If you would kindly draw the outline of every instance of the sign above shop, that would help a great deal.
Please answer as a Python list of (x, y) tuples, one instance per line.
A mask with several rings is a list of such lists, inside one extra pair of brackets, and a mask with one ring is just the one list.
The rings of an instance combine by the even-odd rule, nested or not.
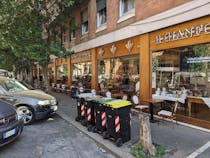
[(71, 60), (77, 60), (86, 59), (91, 57), (91, 53), (89, 52), (81, 54), (74, 54), (71, 56)]
[(209, 34), (210, 34), (210, 23), (208, 23), (201, 25), (193, 26), (189, 28), (186, 28), (182, 30), (181, 29), (176, 31), (170, 32), (166, 32), (165, 34), (161, 35), (159, 35), (155, 36), (155, 44), (161, 44), (161, 43), (174, 41), (190, 38), (194, 37), (199, 36), (202, 34), (200, 33)]

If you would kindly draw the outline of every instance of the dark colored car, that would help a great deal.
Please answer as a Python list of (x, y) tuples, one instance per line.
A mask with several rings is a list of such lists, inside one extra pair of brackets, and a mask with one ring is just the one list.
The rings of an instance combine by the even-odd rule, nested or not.
[[(24, 124), (22, 118), (18, 116), (18, 115), (14, 107), (4, 100), (11, 99), (9, 98), (5, 98), (5, 96), (2, 100), (0, 96), (0, 147), (1, 147), (15, 140), (21, 133), (23, 129)], [(12, 102), (14, 102), (14, 100), (9, 100)]]
[(18, 81), (14, 79), (4, 77), (0, 77), (0, 94), (5, 95), (11, 96), (15, 99), (17, 99), (21, 101), (19, 103), (14, 105), (17, 109), (18, 115), (19, 115), (23, 118), (24, 122), (24, 124), (30, 124), (35, 120), (43, 119), (46, 118), (52, 114), (57, 110), (57, 100), (52, 96), (40, 90), (31, 90), (29, 89)]

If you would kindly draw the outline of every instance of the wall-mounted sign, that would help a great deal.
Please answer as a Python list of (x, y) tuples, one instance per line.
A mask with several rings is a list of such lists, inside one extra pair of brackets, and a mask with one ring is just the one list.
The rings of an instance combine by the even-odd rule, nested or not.
[(178, 40), (190, 38), (194, 37), (199, 36), (202, 34), (200, 33), (209, 34), (210, 34), (210, 22), (205, 24), (189, 27), (191, 28), (186, 28), (181, 30), (181, 29), (176, 31), (170, 32), (166, 32), (165, 34), (161, 35), (159, 35), (155, 36), (155, 44), (160, 44), (166, 42), (176, 41)]
[(187, 63), (206, 63), (210, 62), (210, 57), (208, 56), (204, 57), (195, 57), (189, 58), (187, 59)]
[(81, 54), (75, 54), (71, 56), (71, 60), (77, 60), (86, 59), (91, 57), (91, 53), (89, 52)]

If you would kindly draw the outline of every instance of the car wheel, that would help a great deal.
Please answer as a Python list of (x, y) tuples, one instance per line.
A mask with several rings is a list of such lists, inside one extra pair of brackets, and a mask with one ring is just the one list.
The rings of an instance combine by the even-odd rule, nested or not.
[(23, 118), (24, 124), (25, 125), (31, 124), (34, 120), (34, 114), (32, 108), (25, 106), (21, 106), (17, 108), (17, 112), (19, 116)]

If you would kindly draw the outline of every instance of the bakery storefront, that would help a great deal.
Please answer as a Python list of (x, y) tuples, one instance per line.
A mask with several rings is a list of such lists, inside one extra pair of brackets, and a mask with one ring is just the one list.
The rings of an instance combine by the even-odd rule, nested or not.
[(50, 86), (53, 82), (54, 83), (55, 78), (55, 74), (54, 76), (55, 72), (54, 61), (50, 61), (52, 62), (48, 65), (48, 76), (50, 84)]
[(99, 91), (103, 94), (103, 92), (110, 91), (112, 95), (112, 97), (120, 98), (124, 95), (128, 95), (128, 97), (129, 97), (137, 93), (139, 93), (139, 88), (137, 82), (139, 82), (139, 64), (140, 66), (139, 59), (139, 50), (138, 46), (139, 42), (138, 38), (131, 38), (133, 39), (129, 39), (110, 44), (97, 48), (96, 49), (97, 55), (97, 59), (98, 87)]
[(210, 128), (210, 17), (208, 16), (202, 18), (170, 27), (150, 33), (150, 52), (152, 53), (151, 58), (151, 79), (152, 95), (160, 96), (181, 98), (183, 101), (181, 102), (177, 112), (177, 119), (184, 122), (196, 125), (207, 128)]
[[(84, 52), (78, 53), (71, 55), (71, 85), (77, 86), (81, 86), (86, 89), (91, 89), (91, 84), (92, 70), (91, 55), (91, 51), (86, 51)], [(78, 84), (80, 83), (81, 85)]]
[(67, 59), (65, 58), (57, 58), (56, 61), (56, 75), (55, 73), (56, 77), (56, 83), (67, 84), (68, 78), (68, 68)]

